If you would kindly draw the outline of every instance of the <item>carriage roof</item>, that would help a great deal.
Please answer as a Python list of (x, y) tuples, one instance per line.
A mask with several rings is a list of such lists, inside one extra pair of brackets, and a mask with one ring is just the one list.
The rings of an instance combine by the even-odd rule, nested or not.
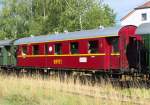
[(9, 39), (7, 40), (1, 40), (0, 42), (0, 46), (8, 46), (12, 45), (12, 44), (14, 40)]
[(136, 33), (137, 34), (141, 35), (150, 34), (150, 23), (144, 23), (142, 24), (137, 28)]
[(115, 27), (112, 27), (101, 29), (86, 30), (73, 32), (63, 33), (55, 34), (43, 35), (41, 36), (27, 37), (19, 39), (14, 42), (14, 45), (26, 44), (33, 43), (37, 43), (46, 42), (55, 41), (70, 40), (81, 39), (88, 38), (103, 37), (114, 36), (118, 36), (118, 33), (122, 27), (123, 26), (119, 26)]

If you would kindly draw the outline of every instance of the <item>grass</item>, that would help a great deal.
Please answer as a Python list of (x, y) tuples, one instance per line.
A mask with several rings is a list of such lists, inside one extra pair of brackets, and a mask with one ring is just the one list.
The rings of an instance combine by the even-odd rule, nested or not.
[(98, 84), (94, 86), (88, 85), (83, 85), (78, 82), (75, 85), (71, 79), (64, 82), (60, 82), (58, 78), (52, 79), (48, 79), (44, 80), (41, 78), (35, 78), (25, 77), (19, 78), (12, 76), (6, 76), (0, 75), (0, 105), (137, 105), (135, 104), (142, 105), (149, 105), (150, 101), (150, 91), (149, 89), (141, 88), (133, 88), (125, 89), (115, 88), (110, 85), (112, 84)]

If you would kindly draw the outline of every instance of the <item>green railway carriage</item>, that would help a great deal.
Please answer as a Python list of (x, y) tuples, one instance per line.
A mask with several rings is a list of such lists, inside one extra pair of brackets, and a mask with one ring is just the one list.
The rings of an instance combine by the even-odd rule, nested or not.
[(16, 63), (16, 59), (15, 54), (16, 56), (15, 52), (16, 54), (16, 48), (13, 44), (13, 41), (15, 40), (4, 40), (0, 41), (0, 65), (3, 66), (9, 66), (17, 64)]
[(143, 43), (145, 50), (145, 59), (144, 59), (148, 69), (150, 72), (150, 23), (143, 23), (145, 24), (141, 24), (137, 29), (136, 34), (140, 35), (142, 37)]

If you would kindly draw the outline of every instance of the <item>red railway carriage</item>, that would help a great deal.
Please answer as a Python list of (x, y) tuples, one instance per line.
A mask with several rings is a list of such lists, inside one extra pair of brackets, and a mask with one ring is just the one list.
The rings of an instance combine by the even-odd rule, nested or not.
[(55, 69), (56, 68), (67, 69), (88, 70), (114, 71), (122, 69), (126, 69), (129, 68), (129, 63), (126, 51), (127, 47), (130, 43), (130, 41), (137, 40), (138, 40), (138, 37), (134, 34), (137, 27), (133, 26), (126, 26), (124, 27), (114, 27), (102, 29), (87, 30), (83, 31), (71, 32), (53, 35), (40, 36), (30, 37), (19, 39), (14, 42), (14, 44), (18, 46), (17, 57), (17, 66), (23, 67), (42, 68), (51, 68)]

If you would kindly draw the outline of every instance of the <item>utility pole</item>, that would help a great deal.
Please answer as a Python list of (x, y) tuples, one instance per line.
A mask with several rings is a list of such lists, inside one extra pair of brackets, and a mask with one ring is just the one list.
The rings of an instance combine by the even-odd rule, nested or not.
[(33, 0), (31, 0), (31, 19), (33, 16)]
[(44, 20), (46, 17), (46, 0), (44, 0), (43, 3), (43, 10)]
[(82, 30), (83, 29), (82, 22), (82, 18), (81, 13), (79, 18), (80, 24), (80, 29)]
[[(83, 28), (82, 21), (82, 17), (80, 9), (79, 8), (78, 14), (79, 12), (79, 18), (80, 30), (84, 29)], [(79, 0), (77, 0), (78, 6), (79, 7), (80, 7)]]

